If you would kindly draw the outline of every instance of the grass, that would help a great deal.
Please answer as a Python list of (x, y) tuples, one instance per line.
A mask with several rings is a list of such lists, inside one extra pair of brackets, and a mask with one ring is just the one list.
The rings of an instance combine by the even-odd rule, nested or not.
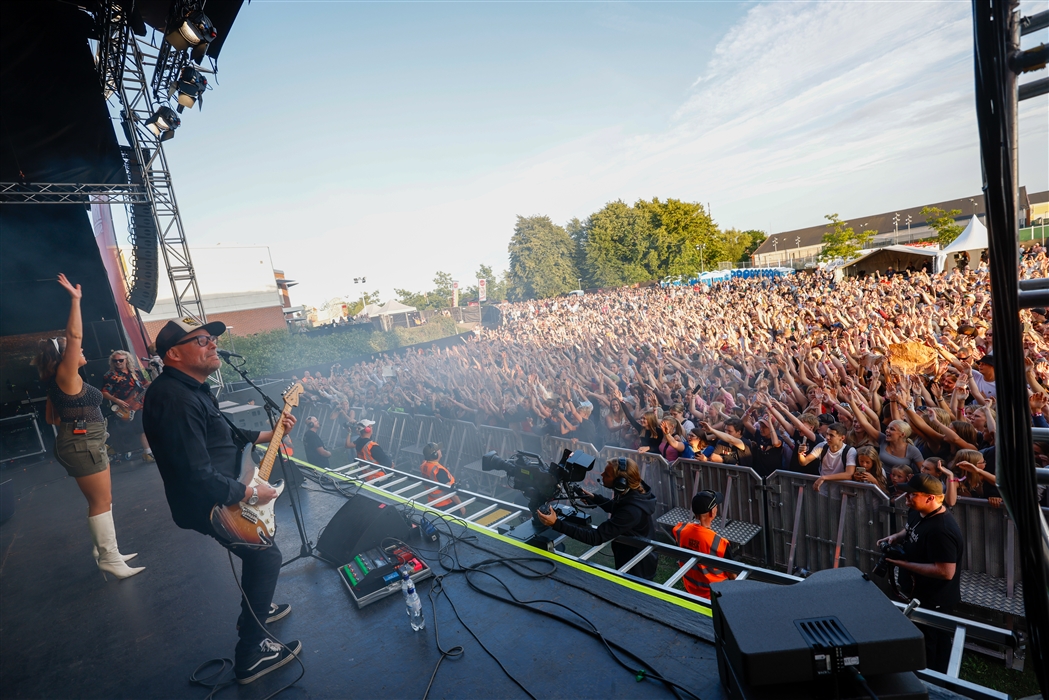
[(1038, 695), (1040, 691), (1031, 660), (1026, 661), (1023, 672), (1006, 668), (1003, 661), (995, 659), (967, 650), (964, 655), (960, 675), (962, 679), (988, 687), (1008, 694), (1015, 698), (1021, 698)]

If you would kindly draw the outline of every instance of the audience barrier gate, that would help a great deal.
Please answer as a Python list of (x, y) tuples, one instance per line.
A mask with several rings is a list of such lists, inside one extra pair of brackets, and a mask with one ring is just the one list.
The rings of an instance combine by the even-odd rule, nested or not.
[[(490, 450), (507, 460), (517, 449), (537, 453), (546, 461), (558, 461), (565, 449), (578, 450), (597, 458), (581, 487), (595, 493), (602, 492), (601, 473), (607, 460), (622, 458), (634, 459), (657, 500), (657, 517), (677, 508), (689, 511), (692, 497), (703, 488), (724, 493), (721, 518), (760, 527), (760, 533), (741, 549), (745, 560), (792, 574), (852, 565), (869, 574), (880, 556), (876, 540), (902, 528), (907, 514), (902, 499), (891, 499), (875, 485), (855, 482), (827, 482), (820, 493), (812, 489), (816, 476), (778, 470), (764, 480), (752, 469), (735, 465), (680, 459), (670, 464), (659, 454), (609, 446), (599, 450), (593, 445), (562, 437), (533, 435), (462, 421), (396, 412), (371, 412), (358, 407), (353, 409), (355, 418), (376, 420), (373, 437), (402, 469), (414, 470), (422, 460), (422, 446), (432, 441), (443, 445), (442, 463), (471, 490), (493, 497), (512, 498), (502, 471), (482, 472), (479, 458)], [(964, 573), (971, 584), (969, 598), (987, 597), (989, 589), (1001, 590), (994, 600), (973, 600), (978, 604), (1022, 615), (1019, 563), (1015, 552), (1015, 529), (1003, 508), (992, 508), (986, 500), (959, 498), (952, 511), (965, 537)], [(306, 404), (292, 435), (300, 446), (306, 418), (314, 415), (320, 422), (319, 436), (330, 449), (343, 446), (347, 433), (344, 420), (328, 403)]]

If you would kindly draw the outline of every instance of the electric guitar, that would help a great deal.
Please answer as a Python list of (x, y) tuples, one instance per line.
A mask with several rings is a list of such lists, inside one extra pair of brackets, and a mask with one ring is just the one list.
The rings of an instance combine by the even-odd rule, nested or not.
[(132, 421), (137, 411), (141, 410), (143, 406), (141, 393), (136, 392), (125, 400), (129, 407), (125, 408), (115, 403), (111, 404), (111, 409), (116, 416), (122, 420), (128, 422)]
[[(285, 489), (283, 481), (270, 485), (278, 492), (274, 499), (265, 504), (250, 505), (242, 501), (229, 506), (216, 505), (211, 509), (210, 524), (213, 532), (219, 540), (228, 544), (245, 546), (256, 549), (263, 549), (272, 545), (276, 530), (274, 507), (276, 500)], [(259, 466), (255, 466), (251, 455), (252, 445), (245, 446), (241, 453), (238, 481), (247, 486), (255, 486), (267, 482), (284, 436), (283, 415), (290, 413), (291, 408), (298, 405), (303, 388), (301, 384), (295, 384), (284, 393), (284, 408), (271, 437), (267, 451)]]

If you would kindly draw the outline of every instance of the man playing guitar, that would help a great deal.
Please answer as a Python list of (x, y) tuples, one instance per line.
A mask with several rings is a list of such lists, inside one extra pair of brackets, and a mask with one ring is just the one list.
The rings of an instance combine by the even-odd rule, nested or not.
[[(238, 481), (238, 445), (209, 388), (206, 378), (220, 366), (216, 343), (226, 326), (218, 320), (202, 326), (189, 319), (168, 322), (156, 338), (157, 354), (164, 360), (164, 371), (146, 391), (143, 413), (144, 430), (153, 448), (174, 522), (180, 527), (216, 537), (208, 519), (213, 507), (243, 503), (253, 506), (269, 503), (279, 492), (264, 481), (249, 486)], [(242, 562), (242, 601), (234, 670), (238, 684), (247, 684), (291, 661), (302, 649), (298, 640), (281, 645), (273, 641), (259, 623), (270, 624), (290, 613), (290, 604), (273, 605), (272, 600), (283, 557), (276, 544), (261, 548), (229, 544), (215, 538)], [(241, 431), (252, 443), (269, 442), (273, 432)], [(295, 425), (295, 418), (286, 412), (282, 418), (286, 431)]]
[(110, 430), (117, 437), (124, 436), (126, 440), (139, 439), (144, 451), (142, 457), (143, 461), (153, 461), (153, 455), (143, 430), (141, 412), (142, 400), (147, 384), (143, 379), (133, 356), (125, 351), (119, 350), (112, 353), (109, 359), (110, 370), (103, 376), (102, 397), (111, 402), (114, 414), (119, 420), (110, 422)]

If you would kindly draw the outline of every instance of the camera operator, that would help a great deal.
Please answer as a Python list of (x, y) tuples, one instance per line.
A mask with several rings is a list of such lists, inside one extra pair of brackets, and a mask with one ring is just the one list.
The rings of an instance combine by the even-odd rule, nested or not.
[[(613, 540), (621, 535), (651, 539), (655, 538), (654, 514), (656, 501), (650, 487), (641, 480), (637, 465), (633, 460), (620, 458), (608, 461), (601, 477), (603, 486), (614, 491), (613, 498), (592, 494), (584, 490), (580, 490), (585, 503), (598, 506), (610, 514), (608, 519), (595, 529), (577, 526), (558, 519), (556, 512), (545, 513), (541, 510), (535, 513), (540, 522), (558, 532), (589, 545), (594, 546)], [(640, 552), (640, 548), (613, 541), (612, 548), (616, 568), (622, 567)], [(651, 553), (630, 571), (632, 575), (651, 580), (655, 574), (658, 560), (656, 553)]]
[[(964, 549), (962, 534), (954, 518), (943, 504), (944, 492), (942, 483), (930, 475), (919, 473), (912, 477), (905, 488), (909, 510), (906, 527), (902, 530), (878, 541), (879, 546), (902, 544), (905, 560), (886, 558), (887, 562), (910, 574), (909, 581), (901, 581), (908, 596), (919, 599), (921, 607), (949, 614), (960, 600), (960, 564)], [(921, 626), (925, 639), (927, 668), (942, 672), (947, 670), (952, 644), (952, 633), (925, 626)]]

